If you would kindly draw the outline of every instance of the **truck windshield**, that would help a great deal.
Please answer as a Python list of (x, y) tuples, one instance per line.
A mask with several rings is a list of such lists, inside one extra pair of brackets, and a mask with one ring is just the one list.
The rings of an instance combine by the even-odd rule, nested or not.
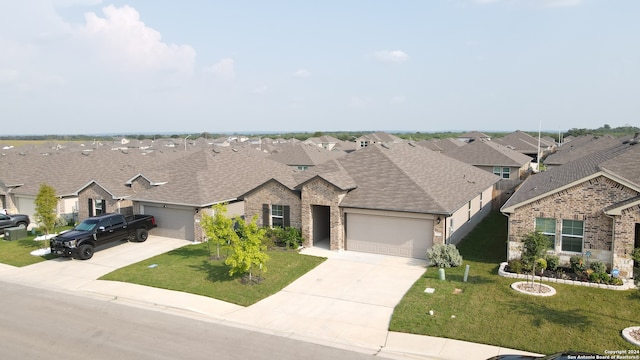
[(75, 230), (84, 231), (91, 231), (95, 228), (97, 224), (97, 220), (86, 220), (76, 226)]

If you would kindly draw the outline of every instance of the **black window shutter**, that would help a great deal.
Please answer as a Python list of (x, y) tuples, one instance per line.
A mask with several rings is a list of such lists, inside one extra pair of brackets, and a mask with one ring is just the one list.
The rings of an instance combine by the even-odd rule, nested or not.
[(88, 216), (90, 216), (90, 217), (94, 215), (93, 203), (93, 199), (89, 198), (88, 201)]
[(290, 226), (290, 207), (285, 205), (283, 208), (284, 212), (283, 217), (283, 225), (285, 228)]
[(262, 213), (263, 211), (262, 221), (263, 219), (263, 226), (269, 226), (270, 224), (270, 205), (268, 204), (263, 204)]

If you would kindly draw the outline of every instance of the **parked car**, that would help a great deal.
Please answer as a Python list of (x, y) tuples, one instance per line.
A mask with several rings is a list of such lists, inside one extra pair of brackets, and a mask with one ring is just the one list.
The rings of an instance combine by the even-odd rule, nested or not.
[(509, 355), (509, 354), (494, 356), (486, 360), (534, 360), (532, 359), (541, 360), (557, 360), (580, 359), (596, 359), (599, 354), (575, 351), (567, 351), (565, 352), (557, 353), (545, 356), (540, 357), (536, 356), (522, 355)]
[(29, 215), (19, 214), (10, 215), (8, 214), (0, 213), (0, 229), (8, 228), (13, 227), (21, 227), (26, 229), (30, 223)]
[(82, 260), (90, 259), (94, 253), (95, 247), (117, 241), (132, 241), (143, 242), (147, 240), (148, 236), (148, 231), (156, 227), (155, 218), (151, 215), (136, 215), (129, 219), (120, 214), (106, 214), (88, 218), (74, 228), (51, 239), (51, 253), (66, 257), (71, 257)]

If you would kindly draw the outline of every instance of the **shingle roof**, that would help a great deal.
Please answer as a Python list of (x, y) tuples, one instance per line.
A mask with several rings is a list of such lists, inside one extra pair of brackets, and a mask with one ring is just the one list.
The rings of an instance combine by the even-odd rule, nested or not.
[(293, 189), (296, 184), (293, 178), (294, 170), (288, 166), (265, 158), (263, 153), (255, 149), (246, 147), (237, 149), (225, 148), (212, 150), (201, 150), (169, 163), (150, 173), (149, 178), (166, 183), (135, 195), (132, 199), (140, 201), (160, 202), (195, 206), (199, 207), (206, 206), (222, 201), (235, 199), (271, 179), (275, 179), (281, 183)]
[[(505, 136), (501, 138), (495, 138), (492, 140), (502, 145), (513, 148), (515, 150), (524, 153), (537, 153), (538, 149), (538, 139), (533, 137), (528, 134), (518, 130)], [(548, 147), (554, 146), (554, 143), (549, 143), (543, 139), (540, 139), (541, 149)]]
[(442, 152), (446, 155), (466, 163), (477, 166), (501, 166), (520, 167), (530, 162), (532, 158), (528, 156), (504, 146), (491, 141), (475, 140), (462, 147), (458, 147)]
[(341, 151), (333, 151), (325, 149), (315, 145), (309, 144), (300, 143), (296, 144), (288, 144), (275, 147), (267, 158), (291, 166), (315, 166), (331, 160), (345, 155), (345, 153)]
[[(347, 193), (340, 206), (350, 207), (413, 212), (450, 214), (499, 180), (497, 176), (425, 148), (404, 143), (387, 145), (371, 145), (341, 158), (306, 171), (296, 176), (300, 183), (318, 176), (327, 179), (327, 173), (331, 174), (343, 180), (348, 178), (352, 179), (356, 187)], [(336, 185), (341, 188), (346, 188), (344, 184)]]
[(574, 139), (571, 141), (558, 146), (555, 153), (551, 154), (544, 159), (544, 163), (547, 165), (560, 165), (587, 155), (591, 153), (605, 149), (618, 144), (620, 140), (612, 136), (607, 135), (603, 136), (598, 136), (586, 135)]
[(617, 176), (640, 188), (640, 145), (633, 145), (627, 142), (619, 144), (604, 150), (591, 154), (529, 177), (507, 201), (502, 207), (502, 211), (509, 212), (519, 206), (538, 198), (557, 191), (566, 186), (600, 173)]

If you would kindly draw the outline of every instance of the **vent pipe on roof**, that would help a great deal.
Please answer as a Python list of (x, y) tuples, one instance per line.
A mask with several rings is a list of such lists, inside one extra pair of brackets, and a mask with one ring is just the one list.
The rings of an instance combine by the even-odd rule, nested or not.
[(633, 139), (631, 140), (630, 144), (633, 145), (637, 144), (640, 140), (640, 132), (636, 132), (634, 135)]

